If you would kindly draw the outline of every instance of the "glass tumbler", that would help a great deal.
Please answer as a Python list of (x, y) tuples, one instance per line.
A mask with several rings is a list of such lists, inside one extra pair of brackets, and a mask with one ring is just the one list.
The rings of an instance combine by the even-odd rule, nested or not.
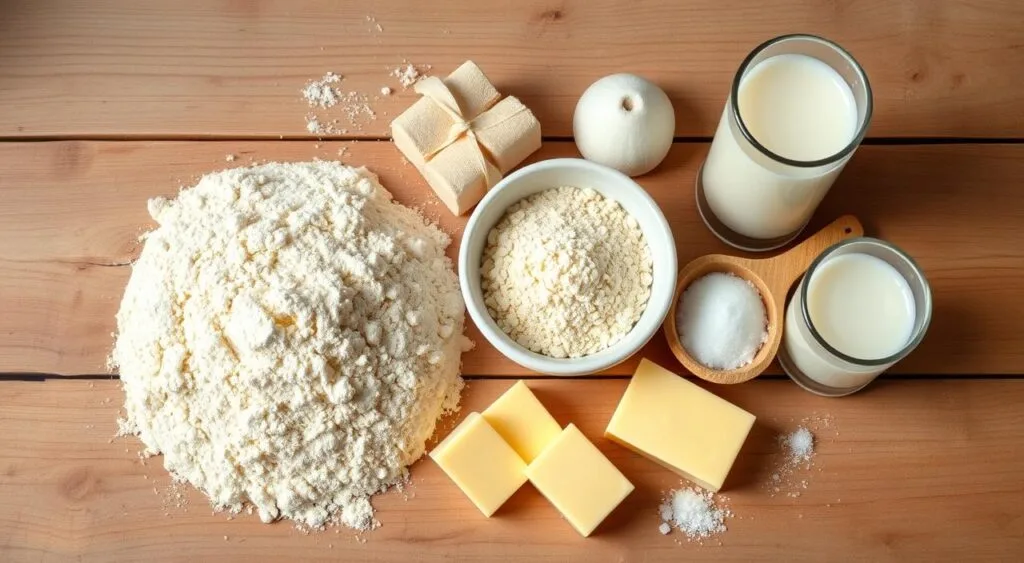
[[(912, 352), (924, 338), (932, 316), (932, 300), (929, 286), (923, 272), (908, 255), (887, 242), (868, 237), (845, 240), (826, 250), (812, 262), (786, 307), (782, 344), (779, 349), (778, 358), (781, 366), (791, 379), (806, 390), (821, 395), (835, 397), (848, 395), (860, 390), (872, 382), (877, 376)], [(914, 302), (914, 314), (909, 337), (897, 351), (883, 358), (871, 359), (856, 358), (840, 351), (826, 341), (814, 324), (808, 306), (808, 287), (819, 269), (833, 259), (848, 254), (864, 254), (878, 258), (891, 266), (907, 283)]]
[[(756, 48), (745, 58), (735, 75), (728, 98), (708, 155), (697, 174), (696, 189), (697, 207), (704, 222), (717, 237), (736, 248), (751, 251), (765, 251), (781, 247), (800, 234), (810, 217), (864, 137), (872, 112), (872, 94), (865, 72), (851, 55), (833, 42), (810, 35), (786, 35), (769, 40)], [(790, 159), (773, 152), (753, 136), (743, 115), (740, 109), (741, 89), (748, 100), (766, 94), (752, 82), (747, 91), (744, 80), (762, 62), (773, 57), (792, 54), (805, 55), (828, 65), (850, 89), (856, 108), (855, 134), (841, 150), (824, 158), (806, 161)], [(828, 115), (820, 91), (802, 84), (794, 87), (799, 99), (801, 120), (825, 120), (837, 118), (839, 113)], [(790, 80), (801, 80), (807, 74), (792, 73), (783, 75)], [(785, 129), (762, 118), (769, 129)], [(813, 145), (818, 140), (801, 138), (796, 141)], [(844, 104), (837, 112), (850, 113), (849, 104)]]

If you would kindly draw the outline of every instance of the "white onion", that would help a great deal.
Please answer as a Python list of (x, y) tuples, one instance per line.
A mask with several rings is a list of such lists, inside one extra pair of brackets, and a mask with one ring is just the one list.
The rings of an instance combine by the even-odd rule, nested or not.
[(652, 170), (664, 159), (672, 145), (675, 125), (674, 111), (668, 96), (658, 86), (639, 76), (624, 73), (606, 76), (595, 82), (584, 92), (576, 106), (573, 122), (574, 137), (578, 148), (584, 158), (619, 170), (631, 176), (641, 175)]

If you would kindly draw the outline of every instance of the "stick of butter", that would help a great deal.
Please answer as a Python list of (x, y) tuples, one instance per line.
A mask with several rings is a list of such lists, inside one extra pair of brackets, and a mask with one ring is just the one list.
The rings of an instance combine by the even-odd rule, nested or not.
[(529, 388), (524, 381), (520, 380), (512, 386), (486, 409), (481, 413), (484, 418), (508, 443), (523, 459), (526, 463), (532, 462), (541, 451), (561, 433), (562, 429)]
[(569, 424), (527, 468), (526, 472), (531, 482), (562, 514), (581, 535), (588, 536), (634, 488), (627, 479), (573, 424)]
[(526, 482), (526, 465), (520, 457), (486, 421), (479, 413), (470, 413), (464, 421), (430, 452), (430, 456), (482, 512), (488, 518)]
[(605, 431), (606, 437), (656, 462), (711, 491), (719, 491), (755, 420), (753, 415), (646, 359), (642, 359)]

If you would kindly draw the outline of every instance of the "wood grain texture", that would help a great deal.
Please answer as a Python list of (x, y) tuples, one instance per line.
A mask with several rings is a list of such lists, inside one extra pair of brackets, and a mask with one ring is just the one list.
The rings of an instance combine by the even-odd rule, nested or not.
[[(732, 78), (743, 57), (759, 43), (778, 35), (803, 31), (831, 38), (850, 50), (866, 69), (873, 86), (876, 104), (871, 136), (1024, 137), (1024, 31), (1024, 4), (1015, 0), (870, 0), (861, 2), (701, 0), (683, 2), (599, 0), (532, 0), (520, 2), (413, 1), (225, 0), (131, 1), (16, 0), (5, 2), (0, 27), (0, 105), (18, 110), (0, 112), (0, 136), (308, 136), (304, 118), (310, 111), (298, 95), (305, 82), (332, 71), (346, 76), (341, 89), (368, 95), (378, 118), (350, 124), (340, 108), (319, 113), (359, 136), (384, 136), (391, 118), (412, 102), (413, 94), (400, 88), (388, 71), (406, 60), (446, 74), (467, 58), (476, 60), (502, 91), (518, 96), (537, 113), (546, 135), (568, 136), (575, 102), (588, 85), (605, 74), (628, 71), (644, 75), (665, 87), (677, 109), (677, 136), (711, 136)], [(384, 84), (398, 89), (397, 96), (379, 96)]]
[[(396, 149), (387, 143), (233, 142), (75, 142), (0, 144), (0, 194), (0, 333), (0, 371), (29, 371), (66, 374), (103, 373), (118, 303), (130, 269), (127, 265), (139, 251), (138, 236), (151, 227), (144, 201), (156, 195), (170, 196), (205, 172), (265, 159), (292, 160), (335, 158), (340, 147), (346, 147), (344, 161), (370, 166), (401, 202), (420, 207), (457, 238), (467, 218), (451, 217), (411, 166), (402, 164)], [(915, 374), (1024, 374), (1024, 235), (1018, 226), (1024, 221), (1024, 197), (1016, 186), (1024, 172), (1024, 146), (1017, 145), (865, 146), (853, 159), (808, 227), (815, 230), (846, 212), (860, 217), (868, 234), (889, 240), (906, 250), (921, 264), (933, 288), (935, 311), (931, 331), (919, 349), (891, 371)], [(707, 144), (677, 144), (660, 169), (639, 179), (659, 203), (673, 228), (680, 265), (708, 252), (731, 253), (703, 226), (694, 207), (693, 186), (695, 171), (707, 150)], [(477, 375), (519, 375), (525, 371), (502, 356), (471, 329), (477, 348), (464, 356), (464, 372)], [(549, 142), (532, 160), (577, 155), (572, 144)], [(657, 333), (646, 353), (667, 364), (674, 361), (662, 336)], [(637, 358), (609, 370), (612, 374), (632, 373)], [(229, 153), (239, 158), (231, 164), (224, 160)]]
[[(233, 520), (212, 513), (204, 496), (188, 487), (186, 506), (178, 506), (159, 457), (141, 461), (137, 439), (112, 439), (122, 394), (116, 381), (0, 382), (0, 497), (0, 559), (7, 561), (142, 561), (171, 558), (181, 560), (337, 560), (414, 561), (499, 559), (507, 561), (772, 560), (966, 561), (1013, 560), (1024, 552), (1024, 415), (1018, 405), (1024, 400), (1024, 381), (882, 381), (863, 393), (839, 401), (812, 396), (787, 381), (758, 381), (713, 389), (759, 418), (724, 488), (735, 517), (727, 521), (728, 532), (702, 546), (658, 533), (657, 505), (663, 492), (681, 484), (674, 474), (600, 437), (627, 382), (624, 380), (531, 380), (532, 388), (561, 424), (575, 423), (637, 487), (590, 539), (582, 539), (533, 488), (526, 484), (491, 520), (485, 519), (430, 460), (415, 464), (407, 499), (393, 492), (374, 501), (382, 527), (358, 542), (348, 530), (302, 535), (286, 522), (268, 526), (244, 513)], [(819, 429), (813, 468), (795, 472), (791, 482), (807, 481), (807, 488), (786, 486), (772, 497), (765, 485), (778, 466), (776, 435), (793, 430), (804, 417), (822, 418), (831, 415), (832, 429)], [(491, 380), (472, 382), (464, 396), (464, 413), (484, 408), (512, 383)]]

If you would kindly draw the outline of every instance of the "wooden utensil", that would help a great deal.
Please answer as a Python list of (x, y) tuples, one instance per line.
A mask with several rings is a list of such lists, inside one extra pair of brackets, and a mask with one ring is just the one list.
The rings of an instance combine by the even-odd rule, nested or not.
[[(863, 228), (858, 219), (850, 214), (841, 217), (790, 250), (771, 258), (761, 259), (749, 259), (717, 254), (706, 255), (695, 259), (682, 268), (679, 274), (673, 302), (663, 326), (671, 350), (684, 367), (699, 378), (716, 383), (729, 384), (745, 382), (762, 373), (774, 358), (781, 342), (785, 300), (792, 283), (804, 273), (814, 259), (829, 247), (845, 239), (863, 235)], [(676, 316), (681, 293), (691, 283), (710, 272), (730, 273), (750, 281), (758, 290), (765, 306), (768, 322), (767, 339), (749, 364), (733, 370), (719, 370), (706, 367), (693, 358), (681, 344), (677, 329)]]

